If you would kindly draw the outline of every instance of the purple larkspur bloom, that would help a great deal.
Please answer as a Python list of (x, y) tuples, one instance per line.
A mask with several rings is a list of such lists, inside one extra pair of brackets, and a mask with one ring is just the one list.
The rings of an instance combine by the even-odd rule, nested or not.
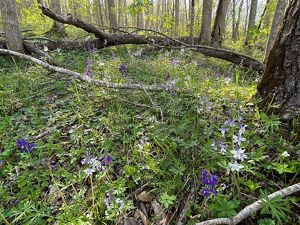
[(228, 129), (223, 127), (221, 128), (220, 129), (221, 133), (224, 138), (225, 138), (225, 134)]
[(202, 187), (201, 195), (202, 195), (206, 197), (210, 196), (211, 193), (215, 195), (217, 195), (216, 187), (218, 183), (218, 176), (214, 174), (209, 174), (204, 168), (201, 172), (201, 183), (206, 186), (203, 189)]
[(236, 150), (232, 150), (231, 153), (233, 154), (233, 158), (235, 158), (237, 160), (244, 161), (247, 157), (245, 153), (245, 150), (244, 150), (238, 146), (236, 146)]
[(225, 154), (226, 152), (226, 148), (227, 146), (222, 142), (220, 142), (220, 147), (221, 149), (220, 150), (222, 154)]
[(230, 123), (231, 128), (232, 127), (235, 127), (236, 125), (235, 120), (232, 120)]
[(113, 160), (111, 156), (107, 156), (105, 157), (100, 157), (99, 160), (100, 161), (102, 166), (107, 166), (105, 165), (110, 164), (114, 161)]
[(216, 140), (213, 140), (213, 144), (212, 142), (211, 146), (216, 152), (218, 149), (218, 148)]
[(172, 78), (171, 77), (169, 73), (167, 73), (165, 80), (168, 81)]
[(239, 130), (239, 134), (241, 134), (241, 135), (245, 133), (247, 126), (248, 125), (241, 125)]
[(210, 189), (206, 188), (203, 188), (201, 191), (201, 195), (206, 196), (204, 197), (209, 197), (211, 193)]
[(85, 63), (87, 67), (88, 66), (92, 66), (93, 63), (92, 60), (93, 59), (87, 58)]
[(234, 143), (238, 143), (239, 147), (240, 146), (242, 142), (246, 141), (247, 140), (243, 137), (242, 136), (239, 132), (238, 135), (234, 135), (233, 138)]
[(119, 69), (120, 73), (124, 76), (127, 76), (127, 68), (125, 64), (123, 63), (121, 63), (119, 67)]
[(89, 77), (92, 77), (93, 76), (93, 72), (91, 68), (90, 67), (86, 67), (85, 71), (85, 75)]
[(90, 42), (91, 41), (87, 41), (86, 46), (87, 51), (91, 53), (95, 53), (97, 50), (96, 45), (95, 44)]
[(0, 168), (3, 167), (4, 163), (1, 159), (0, 162)]
[(17, 148), (19, 149), (20, 153), (27, 153), (31, 151), (35, 146), (36, 148), (36, 144), (30, 143), (24, 139), (18, 139), (17, 142)]

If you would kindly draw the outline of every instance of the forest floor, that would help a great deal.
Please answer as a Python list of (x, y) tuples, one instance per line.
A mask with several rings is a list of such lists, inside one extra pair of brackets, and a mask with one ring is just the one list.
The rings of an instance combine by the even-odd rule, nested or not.
[[(253, 98), (260, 75), (221, 61), (182, 51), (147, 52), (135, 47), (119, 47), (99, 50), (94, 54), (81, 50), (64, 52), (56, 51), (52, 53), (66, 68), (83, 73), (87, 64), (93, 71), (94, 78), (120, 83), (170, 84), (170, 91), (158, 92), (105, 89), (83, 83), (60, 74), (50, 73), (39, 67), (24, 61), (15, 63), (0, 57), (0, 221), (6, 219), (9, 224), (115, 224), (122, 220), (129, 224), (139, 224), (133, 222), (134, 218), (142, 224), (175, 224), (180, 216), (184, 216), (189, 224), (217, 217), (230, 217), (259, 198), (265, 198), (264, 208), (246, 220), (244, 224), (300, 224), (299, 194), (285, 199), (267, 200), (266, 195), (300, 181), (300, 144), (294, 141), (295, 134), (292, 129), (287, 134), (278, 117), (268, 116), (256, 107), (258, 100)], [(184, 92), (178, 93), (172, 91), (174, 86)]]

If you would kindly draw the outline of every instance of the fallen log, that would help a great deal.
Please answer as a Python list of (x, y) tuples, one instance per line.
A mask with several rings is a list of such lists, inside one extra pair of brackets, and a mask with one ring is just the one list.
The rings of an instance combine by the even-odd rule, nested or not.
[(5, 49), (0, 49), (0, 55), (8, 55), (13, 56), (30, 61), (48, 70), (53, 72), (57, 72), (68, 76), (100, 87), (116, 89), (124, 89), (148, 91), (164, 91), (179, 92), (178, 90), (171, 85), (170, 84), (154, 85), (137, 84), (133, 83), (121, 84), (108, 82), (94, 79), (84, 74), (82, 74), (63, 68), (51, 65), (36, 58), (20, 53), (13, 51), (12, 51)]
[[(89, 33), (91, 33), (95, 35), (97, 39), (94, 42), (97, 48), (128, 44), (152, 44), (156, 46), (180, 46), (191, 49), (197, 52), (199, 52), (207, 56), (222, 59), (238, 65), (250, 68), (257, 71), (261, 73), (264, 69), (264, 64), (251, 57), (238, 53), (229, 50), (198, 45), (190, 45), (172, 38), (168, 37), (167, 35), (159, 36), (146, 36), (125, 32), (121, 34), (109, 34), (100, 29), (99, 28), (80, 19), (71, 14), (64, 16), (57, 14), (47, 7), (43, 0), (39, 0), (41, 9), (43, 14), (49, 17), (54, 20), (65, 24), (69, 24), (82, 29)], [(154, 32), (152, 29), (148, 31)], [(78, 47), (78, 43), (74, 45)], [(144, 31), (147, 29), (143, 29)]]
[[(242, 210), (236, 215), (230, 218), (219, 218), (205, 221), (198, 223), (194, 224), (197, 225), (217, 225), (222, 224), (235, 225), (239, 223), (251, 215), (259, 210), (263, 207), (264, 200), (259, 200), (249, 205)], [(298, 183), (268, 195), (268, 199), (271, 200), (278, 197), (283, 198), (293, 194), (299, 191), (300, 191), (300, 183)]]

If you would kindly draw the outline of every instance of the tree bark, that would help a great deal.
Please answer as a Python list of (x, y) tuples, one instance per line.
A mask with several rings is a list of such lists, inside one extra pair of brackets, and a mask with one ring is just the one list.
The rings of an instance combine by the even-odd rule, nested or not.
[[(300, 109), (300, 0), (292, 0), (284, 18), (284, 22), (282, 26), (272, 49), (267, 60), (266, 69), (262, 79), (258, 87), (257, 95), (262, 98), (261, 107), (268, 107), (268, 112), (275, 113), (285, 120), (289, 120), (299, 115)], [(270, 104), (275, 104), (276, 107), (271, 107)]]
[(194, 44), (194, 28), (195, 12), (195, 0), (190, 0), (190, 43), (193, 44)]
[(265, 55), (265, 59), (267, 59), (268, 56), (272, 47), (274, 44), (276, 37), (280, 24), (282, 21), (284, 16), (284, 12), (286, 7), (287, 0), (278, 0), (272, 24), (271, 29), (269, 36), (269, 38)]
[(212, 14), (212, 0), (203, 0), (202, 19), (201, 31), (200, 36), (200, 42), (207, 45), (210, 45), (211, 39), (211, 32)]
[(248, 45), (250, 40), (251, 40), (252, 36), (252, 32), (254, 27), (255, 29), (255, 24), (256, 20), (257, 10), (258, 0), (251, 0), (250, 12), (248, 24), (247, 34), (245, 42), (245, 45)]
[(220, 46), (221, 45), (223, 40), (223, 36), (225, 32), (225, 26), (226, 26), (225, 22), (228, 10), (231, 0), (219, 0), (219, 2), (217, 10), (213, 28), (212, 33), (212, 43)]
[(179, 0), (175, 0), (174, 9), (175, 10), (174, 15), (175, 22), (174, 31), (174, 36), (177, 37), (178, 37), (179, 31), (179, 17), (180, 5)]
[[(50, 31), (51, 32), (55, 33), (61, 36), (66, 36), (65, 28), (63, 23), (58, 22), (54, 20), (53, 23), (53, 25)], [(62, 10), (60, 2), (60, 0), (51, 0), (51, 7), (54, 12), (60, 15), (63, 15)]]
[(116, 28), (118, 27), (116, 15), (116, 11), (115, 4), (114, 0), (107, 0), (108, 7), (109, 19), (109, 23), (110, 27)]
[(0, 2), (2, 18), (3, 23), (4, 27), (5, 39), (8, 49), (19, 52), (24, 53), (22, 38), (20, 30), (19, 22), (17, 14), (16, 4), (15, 0), (1, 0)]

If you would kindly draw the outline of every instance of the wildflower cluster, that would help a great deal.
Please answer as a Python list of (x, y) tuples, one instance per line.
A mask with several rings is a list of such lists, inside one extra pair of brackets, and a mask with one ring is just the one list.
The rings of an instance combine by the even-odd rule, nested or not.
[(216, 187), (218, 183), (218, 176), (214, 174), (209, 174), (207, 170), (203, 169), (201, 173), (201, 183), (206, 186), (201, 190), (201, 195), (205, 196), (206, 197), (210, 196), (210, 194), (218, 195), (217, 194), (217, 192)]
[(18, 139), (16, 143), (17, 145), (17, 147), (21, 154), (22, 153), (29, 153), (32, 149), (36, 147), (36, 144), (32, 143), (30, 143), (24, 139)]
[(125, 64), (123, 63), (121, 63), (119, 67), (119, 70), (122, 76), (125, 77), (127, 76), (127, 68)]
[(88, 176), (92, 174), (98, 170), (99, 171), (103, 172), (105, 171), (105, 167), (109, 164), (113, 162), (113, 160), (111, 156), (107, 156), (98, 158), (90, 155), (88, 155), (81, 161), (82, 165), (89, 165), (89, 166), (85, 171)]
[(93, 76), (93, 72), (92, 67), (93, 63), (91, 59), (89, 58), (87, 58), (85, 64), (86, 68), (85, 66), (85, 75), (90, 76), (88, 77), (92, 77)]

